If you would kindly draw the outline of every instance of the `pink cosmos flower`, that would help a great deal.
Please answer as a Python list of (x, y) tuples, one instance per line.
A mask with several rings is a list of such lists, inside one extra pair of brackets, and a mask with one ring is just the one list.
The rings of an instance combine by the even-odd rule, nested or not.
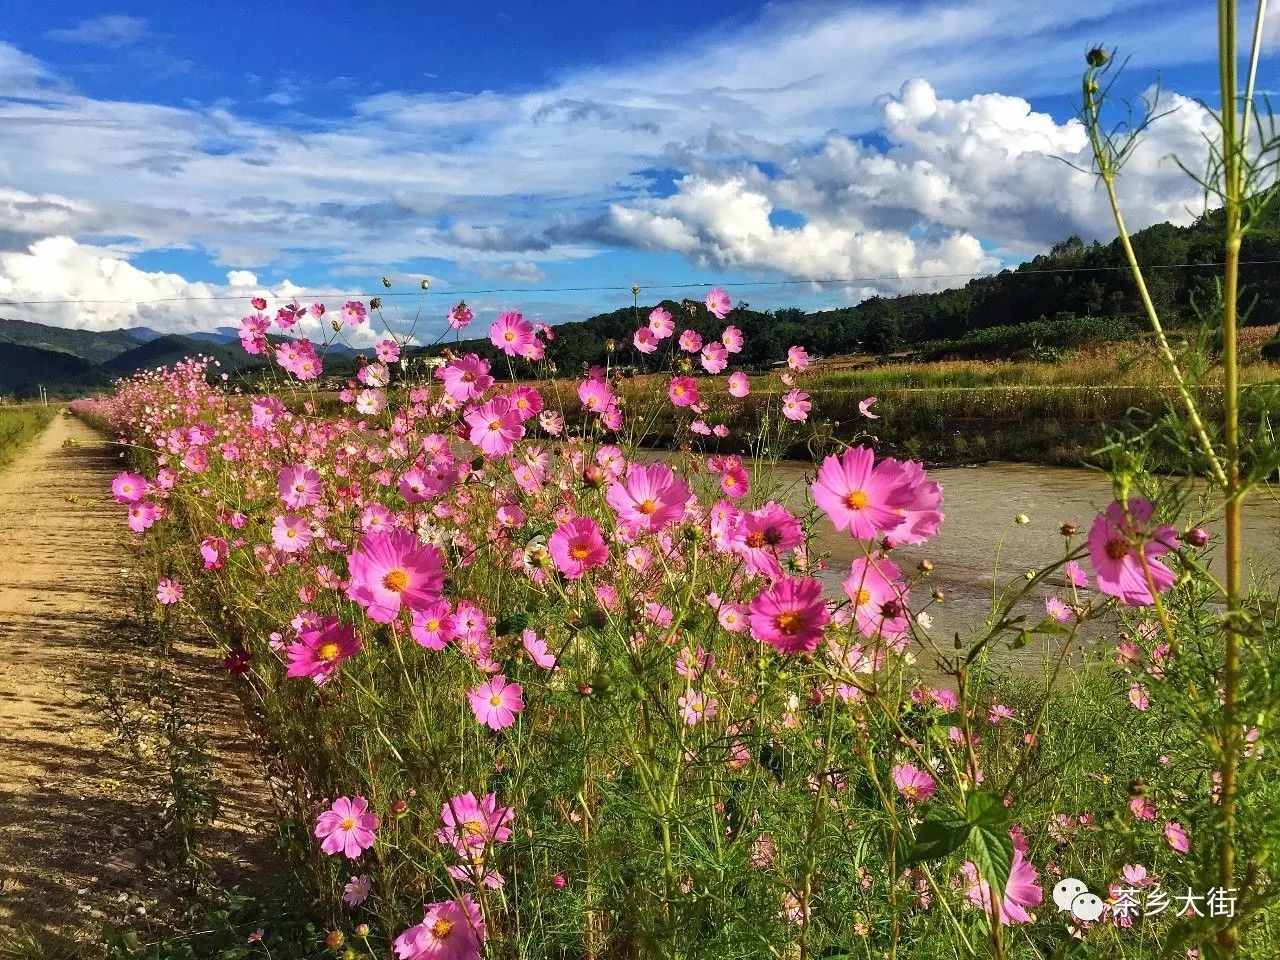
[(220, 569), (229, 552), (229, 546), (224, 539), (216, 537), (207, 537), (202, 540), (199, 549), (205, 570)]
[(537, 633), (530, 629), (525, 629), (522, 634), (522, 644), (524, 649), (534, 663), (541, 669), (550, 670), (555, 668), (557, 661), (555, 656), (550, 653), (546, 641), (538, 637)]
[(607, 383), (598, 379), (589, 379), (579, 384), (578, 390), (579, 399), (585, 409), (594, 413), (603, 413), (614, 401), (614, 395)]
[(490, 457), (503, 456), (511, 451), (516, 443), (525, 433), (524, 427), (519, 416), (512, 408), (510, 401), (504, 397), (496, 397), (481, 406), (467, 412), (465, 419), (470, 428), (468, 439)]
[(1147, 689), (1141, 683), (1133, 683), (1129, 689), (1128, 694), (1128, 698), (1131, 704), (1140, 711), (1145, 711), (1149, 709), (1150, 702)]
[(1003, 894), (994, 896), (987, 881), (979, 877), (976, 868), (972, 863), (965, 863), (965, 873), (969, 880), (967, 895), (972, 903), (982, 909), (1002, 926), (1031, 922), (1033, 918), (1027, 908), (1038, 906), (1043, 900), (1043, 891), (1038, 883), (1038, 873), (1035, 868), (1026, 858), (1026, 841), (1019, 842), (1017, 833), (1015, 837), (1014, 854), (1009, 877)]
[(680, 349), (689, 353), (697, 353), (702, 347), (703, 342), (701, 336), (696, 330), (688, 329), (681, 333), (678, 342)]
[(633, 343), (636, 349), (642, 353), (647, 354), (653, 354), (658, 348), (658, 340), (656, 336), (650, 328), (646, 326), (636, 330), (633, 336)]
[(678, 479), (670, 468), (662, 464), (654, 464), (647, 466), (633, 463), (628, 467), (625, 481), (611, 483), (606, 494), (606, 500), (615, 511), (620, 521), (633, 528), (653, 532), (663, 529), (681, 518), (690, 495), (689, 485)]
[(356, 301), (348, 301), (344, 305), (340, 313), (342, 323), (348, 325), (359, 325), (363, 323), (367, 320), (367, 311), (365, 306), (362, 302)]
[(469, 306), (463, 300), (451, 308), (447, 316), (447, 321), (450, 327), (456, 330), (461, 330), (468, 326), (472, 321), (473, 317), (473, 313)]
[(519, 356), (534, 342), (534, 334), (532, 326), (524, 320), (520, 313), (513, 311), (503, 311), (491, 327), (489, 337), (492, 344), (509, 356)]
[(370, 893), (371, 885), (369, 879), (366, 875), (351, 876), (344, 886), (343, 903), (352, 908), (358, 907), (366, 901)]
[(796, 389), (792, 389), (782, 397), (782, 413), (787, 419), (798, 422), (802, 422), (806, 420), (811, 407), (808, 394)]
[(787, 362), (790, 369), (799, 372), (803, 372), (807, 370), (809, 365), (810, 359), (806, 349), (802, 346), (797, 345), (789, 348), (787, 355)]
[(871, 540), (895, 530), (904, 523), (903, 510), (912, 504), (912, 490), (899, 462), (889, 458), (875, 465), (873, 451), (865, 447), (854, 447), (844, 451), (839, 458), (832, 456), (825, 458), (811, 487), (812, 498), (828, 515), (837, 530), (848, 529), (854, 538)]
[(696, 381), (687, 376), (676, 376), (670, 381), (668, 395), (672, 404), (677, 407), (689, 407), (699, 403), (700, 395)]
[(780, 555), (799, 546), (803, 540), (803, 532), (799, 522), (793, 514), (777, 502), (769, 501), (757, 510), (744, 513), (739, 518), (731, 538), (732, 548), (746, 559), (747, 571), (775, 579), (782, 576)]
[(457, 853), (464, 856), (470, 851), (503, 843), (510, 839), (512, 832), (510, 824), (514, 821), (515, 812), (513, 807), (499, 807), (494, 793), (487, 794), (481, 801), (473, 793), (468, 793), (451, 798), (443, 803), (441, 809), (441, 826), (434, 835), (440, 843), (450, 847)]
[(544, 404), (542, 394), (534, 387), (525, 385), (514, 388), (509, 394), (509, 398), (512, 409), (522, 422), (529, 420), (538, 415), (543, 408)]
[(473, 353), (450, 361), (445, 367), (436, 369), (435, 376), (443, 381), (445, 392), (454, 399), (460, 402), (468, 402), (479, 397), (494, 384), (494, 380), (490, 373), (490, 364)]
[(401, 349), (399, 343), (393, 339), (389, 338), (384, 338), (375, 345), (375, 354), (380, 362), (387, 363), (393, 363), (400, 359)]
[(1046, 614), (1054, 621), (1065, 624), (1070, 623), (1073, 617), (1072, 611), (1069, 605), (1059, 597), (1055, 596), (1050, 596), (1045, 599), (1045, 604)]
[(1069, 581), (1078, 589), (1087, 589), (1089, 585), (1088, 576), (1077, 561), (1071, 560), (1066, 564), (1064, 569)]
[(822, 596), (822, 585), (818, 580), (811, 578), (796, 579), (784, 577), (762, 590), (752, 601), (749, 607), (749, 622), (752, 635), (758, 640), (769, 643), (781, 653), (812, 653), (817, 647), (825, 626), (830, 620), (830, 613)]
[(451, 616), (452, 607), (449, 601), (442, 599), (428, 605), (421, 609), (413, 611), (410, 632), (416, 643), (427, 649), (439, 651), (445, 649), (454, 634)]
[(1174, 851), (1184, 855), (1190, 851), (1189, 835), (1178, 821), (1171, 821), (1166, 824), (1163, 832), (1167, 842)]
[(285, 506), (292, 510), (302, 509), (311, 506), (319, 501), (322, 489), (320, 476), (315, 470), (305, 465), (282, 467), (278, 474), (278, 488)]
[(744, 466), (739, 462), (727, 467), (720, 474), (720, 484), (722, 492), (729, 497), (738, 498), (745, 496), (750, 490), (750, 478)]
[(714, 341), (705, 345), (702, 349), (700, 357), (700, 363), (706, 372), (713, 375), (718, 374), (728, 366), (728, 352), (721, 343)]
[(131, 505), (128, 512), (128, 525), (133, 532), (140, 533), (151, 527), (157, 518), (157, 506), (149, 501), (141, 501)]
[(736, 354), (741, 352), (745, 341), (741, 330), (737, 326), (730, 325), (722, 332), (721, 341), (727, 352), (731, 354)]
[(348, 558), (351, 582), (346, 595), (366, 609), (366, 615), (375, 622), (390, 623), (399, 615), (402, 604), (412, 610), (426, 610), (440, 599), (443, 583), (444, 556), (436, 546), (421, 543), (412, 533), (402, 530), (365, 534)]
[(723, 320), (731, 310), (731, 301), (727, 293), (721, 288), (714, 288), (706, 295), (705, 304), (709, 312), (718, 319)]
[(377, 815), (370, 811), (367, 800), (361, 796), (350, 798), (343, 796), (334, 801), (330, 809), (320, 814), (314, 829), (314, 835), (322, 840), (321, 850), (330, 856), (341, 852), (350, 859), (354, 859), (373, 845), (379, 821)]
[(901, 479), (909, 494), (910, 501), (896, 511), (903, 517), (903, 523), (885, 537), (889, 546), (920, 545), (938, 533), (944, 518), (941, 508), (943, 491), (940, 484), (927, 478), (923, 466), (917, 461), (898, 461), (892, 458), (886, 458), (887, 469), (892, 469), (892, 465), (896, 465)]
[(705, 720), (713, 719), (717, 712), (717, 701), (699, 692), (691, 690), (677, 699), (681, 716), (687, 725), (694, 726)]
[(278, 515), (273, 522), (272, 537), (275, 547), (285, 553), (296, 553), (305, 549), (312, 542), (313, 534), (309, 524), (304, 517), (294, 514)]
[(879, 634), (892, 640), (906, 633), (910, 624), (908, 586), (902, 581), (900, 568), (894, 562), (879, 554), (873, 554), (869, 557), (858, 557), (852, 562), (850, 574), (843, 583), (844, 591), (851, 601), (857, 625), (864, 636), (873, 637)]
[(478, 722), (488, 726), (491, 730), (498, 731), (514, 724), (516, 715), (524, 710), (521, 685), (509, 682), (500, 674), (468, 691), (467, 697)]
[(653, 333), (657, 340), (661, 341), (671, 336), (674, 332), (674, 323), (671, 315), (665, 308), (658, 306), (649, 314), (648, 323), (649, 328)]
[(609, 553), (597, 522), (591, 518), (578, 516), (560, 525), (548, 540), (547, 548), (558, 570), (568, 579), (578, 579), (589, 569), (603, 565), (608, 561)]
[(728, 382), (728, 391), (730, 395), (736, 398), (742, 398), (747, 396), (750, 392), (750, 382), (748, 376), (744, 373), (739, 371), (730, 375)]
[(147, 483), (145, 478), (138, 474), (125, 471), (119, 474), (114, 478), (111, 487), (113, 496), (118, 503), (131, 505), (137, 503), (147, 494)]
[(1170, 569), (1156, 559), (1175, 548), (1177, 540), (1176, 530), (1168, 523), (1152, 527), (1150, 522), (1156, 507), (1150, 500), (1130, 498), (1127, 512), (1119, 502), (1110, 503), (1104, 512), (1096, 517), (1088, 535), (1089, 553), (1100, 591), (1118, 598), (1128, 606), (1143, 606), (1153, 604), (1154, 600), (1143, 569), (1144, 558), (1156, 592), (1164, 592), (1173, 584), (1175, 577)]
[(858, 407), (861, 414), (868, 419), (879, 419), (879, 415), (871, 412), (871, 406), (877, 402), (877, 398), (873, 396), (865, 399), (859, 402)]
[(286, 672), (287, 677), (309, 677), (317, 686), (325, 684), (339, 664), (359, 652), (362, 643), (351, 628), (342, 625), (336, 618), (329, 617), (299, 631), (299, 640), (290, 645), (287, 652), (290, 662)]
[(433, 903), (428, 907), (422, 922), (409, 928), (394, 941), (394, 947), (398, 960), (479, 960), (481, 944), (485, 936), (485, 925), (481, 909), (468, 895), (463, 894), (460, 899)]
[(937, 787), (936, 781), (931, 775), (922, 769), (912, 764), (897, 764), (891, 770), (895, 785), (900, 794), (911, 803), (924, 802), (928, 801), (935, 792)]
[(165, 578), (158, 581), (156, 593), (157, 599), (161, 604), (168, 605), (176, 604), (182, 599), (183, 591), (181, 584), (176, 580)]

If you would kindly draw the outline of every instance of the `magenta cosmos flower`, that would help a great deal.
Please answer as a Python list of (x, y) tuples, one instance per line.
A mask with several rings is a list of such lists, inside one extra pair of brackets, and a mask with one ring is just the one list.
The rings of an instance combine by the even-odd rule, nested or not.
[(731, 310), (731, 301), (729, 295), (721, 288), (714, 288), (706, 295), (705, 304), (708, 310), (718, 319), (724, 319)]
[(736, 398), (742, 398), (747, 396), (750, 392), (750, 381), (748, 377), (745, 373), (739, 371), (731, 374), (728, 380), (728, 391), (730, 395)]
[(671, 403), (677, 407), (689, 407), (698, 403), (700, 396), (696, 381), (692, 378), (687, 376), (677, 376), (670, 381), (668, 395)]
[(468, 438), (472, 444), (480, 448), (487, 456), (494, 457), (503, 456), (512, 450), (525, 431), (520, 417), (506, 397), (497, 397), (477, 408), (468, 411), (465, 418), (470, 428)]
[(398, 960), (478, 960), (485, 933), (485, 925), (481, 909), (468, 895), (463, 894), (460, 899), (433, 903), (428, 907), (422, 922), (409, 928), (395, 940), (394, 947)]
[(473, 318), (473, 313), (469, 306), (463, 300), (449, 310), (447, 317), (447, 321), (450, 327), (456, 330), (460, 330), (468, 326), (471, 322)]
[(343, 626), (336, 618), (330, 617), (320, 621), (318, 625), (299, 631), (299, 640), (291, 644), (288, 649), (289, 665), (286, 672), (287, 677), (309, 677), (317, 686), (325, 683), (339, 664), (359, 652), (361, 646), (360, 641), (351, 628)]
[(1116, 597), (1129, 606), (1151, 605), (1154, 601), (1143, 567), (1144, 558), (1156, 592), (1165, 592), (1173, 583), (1175, 578), (1172, 571), (1156, 559), (1175, 548), (1177, 540), (1176, 530), (1169, 524), (1152, 527), (1150, 522), (1156, 506), (1149, 500), (1133, 498), (1128, 501), (1128, 511), (1118, 502), (1111, 503), (1104, 512), (1096, 517), (1088, 535), (1088, 547), (1099, 590)]
[(524, 710), (521, 685), (514, 683), (508, 683), (503, 675), (498, 675), (468, 691), (467, 696), (477, 721), (495, 731), (501, 730), (514, 724), (516, 715)]
[(614, 395), (607, 383), (600, 379), (591, 378), (578, 385), (578, 396), (584, 408), (593, 413), (602, 413), (610, 407), (614, 401)]
[(305, 465), (282, 467), (278, 474), (278, 488), (285, 506), (292, 510), (303, 509), (319, 502), (322, 488), (320, 476), (315, 470)]
[(118, 503), (131, 505), (141, 500), (147, 492), (147, 482), (141, 475), (129, 472), (122, 472), (113, 479), (111, 488), (114, 497)]
[(850, 574), (843, 583), (843, 589), (853, 605), (856, 623), (864, 636), (873, 637), (879, 634), (889, 639), (901, 636), (909, 629), (908, 586), (902, 581), (900, 568), (892, 561), (879, 554), (874, 554), (870, 557), (859, 557), (852, 562)]
[(468, 354), (452, 361), (442, 368), (436, 368), (435, 376), (443, 382), (445, 392), (454, 399), (460, 402), (467, 402), (477, 398), (493, 385), (494, 380), (490, 373), (490, 363), (474, 354)]
[(656, 336), (649, 327), (645, 326), (636, 330), (633, 336), (633, 343), (636, 349), (642, 353), (649, 354), (656, 352), (658, 348), (658, 340)]
[(607, 563), (609, 554), (599, 526), (592, 518), (579, 516), (559, 526), (548, 540), (547, 547), (558, 570), (568, 579), (579, 579), (587, 570)]
[(368, 809), (368, 801), (360, 796), (349, 798), (344, 796), (335, 800), (331, 808), (319, 815), (313, 834), (323, 840), (321, 848), (324, 853), (330, 855), (342, 853), (350, 859), (355, 859), (366, 849), (372, 846), (378, 826), (378, 816)]
[(158, 581), (156, 593), (158, 601), (165, 605), (172, 605), (177, 603), (182, 599), (183, 589), (180, 583), (172, 579), (166, 578)]
[(875, 465), (873, 450), (863, 447), (854, 447), (844, 451), (840, 457), (830, 456), (824, 459), (811, 490), (814, 501), (826, 512), (837, 530), (848, 530), (856, 539), (874, 539), (899, 527), (904, 521), (903, 510), (912, 504), (912, 490), (900, 463), (889, 458)]
[(1034, 866), (1026, 860), (1027, 844), (1017, 833), (1010, 832), (1014, 839), (1014, 854), (1009, 877), (1003, 894), (993, 896), (989, 883), (978, 876), (977, 871), (972, 863), (965, 863), (965, 871), (970, 880), (967, 895), (972, 903), (981, 908), (1001, 925), (1028, 923), (1033, 919), (1027, 908), (1038, 906), (1043, 899), (1043, 892), (1038, 883), (1038, 874)]
[(660, 530), (681, 519), (691, 491), (684, 482), (676, 477), (671, 469), (661, 463), (644, 466), (632, 463), (629, 467), (624, 481), (611, 483), (605, 497), (617, 513), (620, 521), (630, 527), (651, 532)]
[(808, 394), (797, 389), (791, 389), (782, 399), (782, 410), (783, 416), (792, 421), (801, 422), (805, 421), (811, 408)]
[(824, 626), (830, 621), (830, 614), (823, 598), (821, 582), (813, 578), (782, 578), (759, 593), (749, 605), (749, 622), (752, 635), (759, 641), (766, 642), (782, 653), (810, 653), (815, 650), (822, 636)]
[(272, 537), (275, 547), (285, 553), (296, 553), (305, 549), (312, 541), (313, 535), (310, 525), (304, 517), (296, 514), (279, 515), (274, 520), (272, 530)]
[(413, 534), (402, 530), (366, 534), (349, 557), (351, 583), (346, 596), (364, 607), (369, 618), (379, 623), (391, 623), (398, 615), (403, 604), (411, 610), (425, 610), (440, 599), (443, 585), (444, 556), (436, 546), (421, 543)]
[(802, 346), (797, 345), (788, 348), (787, 361), (789, 368), (798, 372), (803, 372), (807, 370), (809, 365), (810, 359), (806, 349)]
[(937, 785), (932, 776), (922, 769), (912, 764), (900, 764), (894, 766), (891, 771), (895, 785), (901, 796), (913, 803), (927, 801), (935, 793)]
[(436, 831), (436, 838), (440, 843), (450, 846), (460, 855), (465, 856), (469, 851), (506, 842), (512, 835), (511, 824), (515, 817), (514, 807), (499, 807), (494, 793), (489, 793), (480, 801), (473, 793), (469, 792), (444, 801), (441, 810), (442, 827)]
[(525, 321), (520, 313), (513, 311), (501, 312), (491, 328), (489, 337), (492, 344), (509, 356), (520, 356), (534, 341), (533, 327)]
[(648, 326), (658, 341), (669, 338), (674, 332), (675, 326), (671, 315), (664, 307), (657, 307), (649, 314)]

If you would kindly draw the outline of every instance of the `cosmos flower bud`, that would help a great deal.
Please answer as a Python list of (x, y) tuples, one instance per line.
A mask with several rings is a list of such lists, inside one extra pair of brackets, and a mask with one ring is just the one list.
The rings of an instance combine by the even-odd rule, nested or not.
[(1025, 525), (1030, 522), (1030, 518), (1025, 514), (1021, 514), (1015, 515), (1015, 523), (1021, 525)]
[(329, 932), (326, 938), (326, 946), (332, 950), (337, 950), (341, 948), (345, 941), (344, 934), (339, 930), (334, 930)]
[(637, 284), (632, 284), (630, 289), (634, 296), (639, 294), (641, 287)]
[(934, 564), (926, 558), (920, 560), (918, 564), (918, 569), (923, 573), (928, 573), (934, 570)]
[(385, 288), (391, 288), (392, 282), (390, 278), (384, 276), (382, 279), (382, 283)]
[(935, 589), (932, 593), (932, 597), (935, 601), (940, 602), (945, 600), (945, 592), (939, 589)]
[(1078, 527), (1072, 523), (1064, 523), (1060, 528), (1061, 534), (1066, 537), (1074, 536), (1078, 531)]
[(361, 923), (354, 929), (357, 936), (364, 938), (368, 936), (370, 932), (370, 926), (366, 923)]
[(1109, 54), (1103, 49), (1098, 46), (1088, 51), (1086, 57), (1086, 61), (1089, 66), (1096, 69), (1105, 66), (1109, 60)]
[(425, 291), (429, 289), (430, 283), (429, 279), (423, 278), (420, 283), (421, 289)]
[(375, 297), (370, 300), (369, 308), (375, 310), (381, 307), (381, 297)]
[(1197, 548), (1205, 546), (1211, 537), (1209, 531), (1202, 527), (1197, 526), (1187, 531), (1184, 538), (1188, 543)]

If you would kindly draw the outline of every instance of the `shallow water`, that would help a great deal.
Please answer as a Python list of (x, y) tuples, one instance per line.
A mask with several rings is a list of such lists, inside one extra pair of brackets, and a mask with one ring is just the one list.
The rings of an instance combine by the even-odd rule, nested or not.
[[(929, 558), (935, 569), (913, 592), (911, 606), (918, 611), (932, 589), (942, 589), (947, 599), (928, 608), (933, 624), (931, 635), (950, 654), (956, 631), (964, 641), (973, 639), (991, 612), (993, 591), (1064, 555), (1060, 526), (1071, 521), (1081, 530), (1073, 541), (1079, 546), (1095, 515), (1112, 499), (1109, 478), (1091, 470), (1018, 464), (989, 464), (977, 467), (934, 469), (928, 474), (943, 486), (945, 520), (938, 536), (924, 546), (894, 551), (899, 563), (909, 575), (921, 558)], [(1280, 569), (1280, 502), (1264, 491), (1244, 503), (1245, 552), (1262, 568)], [(828, 569), (818, 574), (835, 596), (859, 550), (857, 543), (819, 519), (815, 547), (831, 556)], [(787, 462), (760, 468), (769, 472), (754, 480), (764, 491), (770, 490), (770, 476), (781, 486), (775, 495), (794, 508), (803, 508), (805, 490), (816, 469), (815, 465)], [(1042, 639), (1017, 652), (1001, 647), (992, 656), (1016, 672), (1035, 673), (1058, 655), (1059, 645), (1047, 649)], [(1043, 600), (1052, 592), (1065, 589), (1065, 579), (1059, 577), (1032, 592), (1019, 608), (1031, 624), (1044, 618)], [(1080, 638), (1086, 644), (1108, 635), (1107, 623), (1090, 624)], [(1221, 544), (1222, 522), (1215, 519), (1204, 524)], [(1013, 522), (1018, 513), (1030, 518), (1025, 526)], [(1211, 565), (1220, 576), (1223, 564), (1217, 556)], [(1079, 663), (1079, 650), (1073, 652), (1073, 662)]]

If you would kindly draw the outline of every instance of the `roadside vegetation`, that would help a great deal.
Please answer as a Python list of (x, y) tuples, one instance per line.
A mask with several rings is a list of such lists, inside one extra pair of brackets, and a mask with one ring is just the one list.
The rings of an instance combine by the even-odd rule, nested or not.
[(58, 408), (34, 404), (28, 405), (0, 405), (0, 467), (13, 460), (19, 453), (23, 445), (35, 437), (48, 425)]

